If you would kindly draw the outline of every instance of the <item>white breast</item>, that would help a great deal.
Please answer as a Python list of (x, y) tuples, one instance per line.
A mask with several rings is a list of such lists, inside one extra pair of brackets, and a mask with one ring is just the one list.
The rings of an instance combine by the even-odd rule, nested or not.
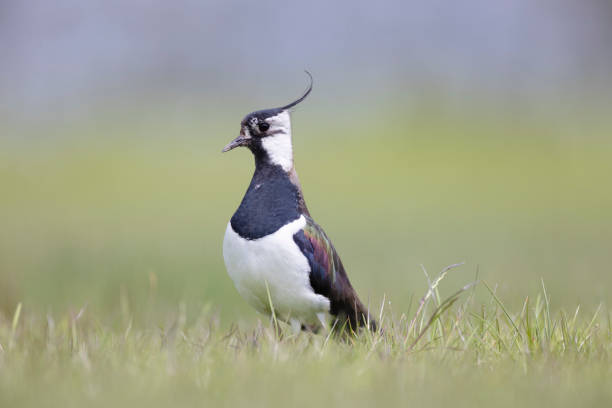
[(305, 226), (306, 220), (302, 217), (284, 226), (272, 234), (255, 240), (248, 240), (239, 236), (228, 222), (223, 245), (223, 254), (226, 268), (238, 291), (244, 299), (261, 313), (270, 313), (268, 290), (277, 316), (283, 320), (296, 319), (305, 324), (311, 324), (319, 321), (317, 313), (329, 311), (329, 300), (325, 297), (314, 293), (309, 280), (310, 265), (293, 239), (293, 235)]

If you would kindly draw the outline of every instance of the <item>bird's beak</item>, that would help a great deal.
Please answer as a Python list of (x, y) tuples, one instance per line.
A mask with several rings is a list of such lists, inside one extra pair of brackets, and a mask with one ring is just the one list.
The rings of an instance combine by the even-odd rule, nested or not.
[(227, 152), (237, 147), (243, 146), (247, 145), (250, 138), (245, 136), (241, 131), (241, 134), (233, 140), (223, 148), (222, 152)]

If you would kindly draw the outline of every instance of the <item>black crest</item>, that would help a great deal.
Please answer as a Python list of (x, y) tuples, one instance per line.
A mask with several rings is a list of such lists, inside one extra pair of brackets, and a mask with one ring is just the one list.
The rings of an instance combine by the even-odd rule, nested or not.
[(305, 99), (309, 95), (312, 90), (313, 84), (313, 78), (309, 71), (305, 71), (308, 76), (310, 81), (308, 87), (301, 97), (290, 103), (284, 106), (277, 108), (266, 109), (253, 112), (249, 114), (242, 120), (241, 125), (246, 126), (253, 128), (266, 119), (277, 115), (284, 111), (294, 107)]

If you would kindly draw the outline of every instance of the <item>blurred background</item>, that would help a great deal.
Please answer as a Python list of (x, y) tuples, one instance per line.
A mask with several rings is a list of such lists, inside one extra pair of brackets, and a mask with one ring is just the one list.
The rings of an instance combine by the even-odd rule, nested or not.
[(241, 117), (253, 110), (278, 106), (298, 97), (307, 84), (306, 68), (315, 76), (314, 91), (292, 116), (296, 163), (311, 212), (332, 238), (360, 295), (378, 308), (384, 295), (395, 312), (403, 312), (427, 290), (422, 264), (432, 276), (448, 264), (466, 261), (443, 285), (449, 291), (479, 276), (497, 289), (503, 300), (516, 308), (545, 282), (554, 307), (594, 306), (611, 299), (612, 193), (610, 186), (612, 142), (612, 2), (601, 0), (539, 0), (441, 2), (329, 2), (317, 0), (299, 4), (258, 1), (33, 1), (1, 0), (0, 11), (0, 313), (10, 314), (20, 300), (27, 308), (57, 312), (84, 307), (114, 315), (126, 312), (144, 318), (156, 311), (174, 310), (180, 303), (195, 313), (207, 306), (219, 311), (226, 321), (253, 322), (258, 317), (238, 295), (224, 269), (221, 248), (225, 227), (248, 185), (254, 165), (247, 150), (222, 155), (219, 150), (238, 133)]

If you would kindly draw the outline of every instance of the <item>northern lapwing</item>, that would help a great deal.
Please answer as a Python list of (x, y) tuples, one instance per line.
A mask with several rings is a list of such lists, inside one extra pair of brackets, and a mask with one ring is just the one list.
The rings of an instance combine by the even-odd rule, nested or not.
[(316, 331), (322, 327), (343, 327), (353, 331), (363, 325), (375, 330), (376, 325), (351, 284), (336, 250), (323, 230), (310, 216), (293, 162), (292, 135), (289, 111), (308, 96), (312, 89), (312, 76), (307, 72), (311, 81), (304, 95), (283, 107), (256, 111), (249, 114), (241, 121), (240, 135), (223, 148), (223, 153), (243, 145), (253, 153), (255, 161), (255, 170), (249, 186), (238, 208), (227, 225), (223, 245), (223, 255), (227, 271), (241, 296), (260, 313), (271, 314), (273, 310), (277, 318), (290, 324), (296, 331), (300, 329)]

